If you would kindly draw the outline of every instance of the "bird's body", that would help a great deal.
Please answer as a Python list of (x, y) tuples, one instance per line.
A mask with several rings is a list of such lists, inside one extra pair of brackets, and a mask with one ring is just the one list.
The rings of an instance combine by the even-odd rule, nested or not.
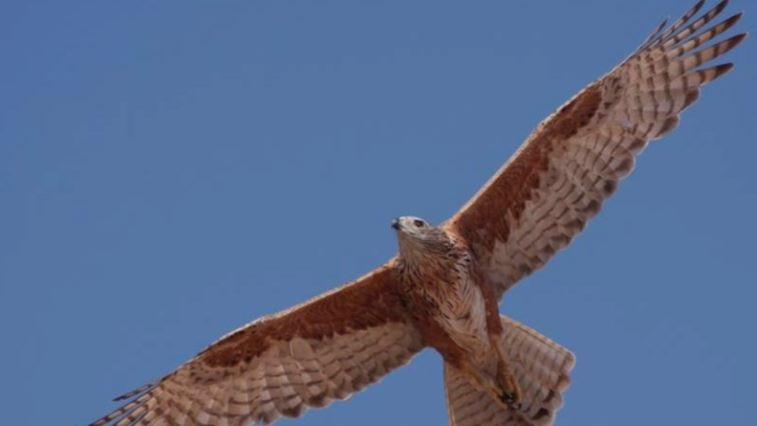
[(472, 275), (470, 257), (464, 248), (452, 246), (449, 252), (429, 255), (410, 260), (399, 257), (398, 273), (402, 298), (421, 330), (432, 325), (424, 325), (424, 322), (433, 322), (433, 327), (442, 330), (455, 346), (462, 348), (488, 346), (488, 330), (485, 320), (485, 299), (480, 287)]
[(237, 426), (275, 421), (280, 416), (298, 417), (308, 407), (321, 407), (337, 399), (344, 399), (402, 365), (427, 346), (442, 355), (450, 423), (455, 426), (542, 426), (552, 424), (570, 379), (574, 358), (570, 351), (533, 330), (500, 314), (497, 306), (503, 294), (525, 276), (543, 266), (560, 249), (569, 244), (633, 168), (636, 156), (653, 140), (663, 136), (677, 125), (680, 113), (698, 98), (700, 87), (731, 70), (732, 64), (704, 65), (744, 41), (745, 33), (703, 46), (738, 22), (740, 13), (713, 25), (709, 24), (728, 4), (723, 0), (694, 20), (705, 1), (701, 0), (671, 26), (660, 25), (635, 52), (606, 75), (592, 83), (543, 121), (513, 156), (471, 200), (441, 226), (433, 226), (418, 217), (404, 216), (393, 221), (400, 252), (388, 262), (353, 282), (280, 313), (261, 318), (225, 336), (169, 374), (119, 398), (127, 403), (91, 425), (130, 426), (134, 425)]
[(397, 272), (400, 292), (403, 303), (425, 342), (438, 351), (451, 367), (471, 375), (494, 396), (503, 403), (516, 403), (520, 392), (506, 367), (508, 363), (499, 350), (497, 343), (502, 333), (497, 301), (488, 284), (483, 282), (483, 275), (479, 273), (473, 260), (473, 255), (460, 238), (441, 228), (434, 228), (425, 221), (416, 217), (402, 217), (395, 220), (394, 226), (398, 233), (399, 251)]
[[(486, 302), (482, 289), (473, 275), (471, 256), (467, 248), (442, 230), (432, 229), (423, 222), (426, 230), (435, 232), (435, 237), (426, 241), (419, 240), (407, 231), (405, 227), (415, 227), (412, 222), (421, 219), (413, 218), (398, 218), (407, 225), (399, 227), (400, 254), (397, 261), (400, 286), (404, 302), (421, 330), (432, 327), (443, 331), (450, 341), (449, 344), (461, 349), (467, 348), (488, 349), (488, 330), (486, 322)], [(440, 347), (439, 351), (444, 355), (444, 349)], [(434, 324), (425, 325), (426, 321)]]

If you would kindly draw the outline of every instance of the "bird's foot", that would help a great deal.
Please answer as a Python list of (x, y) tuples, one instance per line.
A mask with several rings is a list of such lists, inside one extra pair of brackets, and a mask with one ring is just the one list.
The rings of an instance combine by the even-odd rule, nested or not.
[(478, 383), (486, 392), (490, 394), (493, 399), (504, 405), (507, 409), (514, 410), (520, 410), (522, 405), (521, 400), (521, 394), (520, 389), (517, 384), (513, 380), (508, 381), (498, 380), (488, 378), (481, 375), (474, 375), (474, 377)]
[(514, 376), (504, 364), (501, 362), (497, 369), (497, 375), (489, 375), (469, 365), (466, 366), (467, 373), (478, 385), (494, 399), (510, 410), (520, 410), (522, 405), (521, 390)]
[(522, 395), (520, 387), (511, 371), (504, 362), (500, 362), (498, 369), (498, 387), (500, 390), (498, 397), (500, 401), (507, 405), (509, 409), (519, 410), (522, 405)]
[(513, 392), (505, 390), (501, 390), (497, 396), (500, 402), (504, 403), (508, 408), (515, 410), (520, 410), (522, 405), (518, 392)]

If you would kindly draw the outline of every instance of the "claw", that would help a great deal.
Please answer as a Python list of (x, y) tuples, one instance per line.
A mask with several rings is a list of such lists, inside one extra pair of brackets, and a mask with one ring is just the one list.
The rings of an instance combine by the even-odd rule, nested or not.
[(505, 364), (500, 361), (498, 368), (497, 376), (493, 377), (482, 374), (480, 370), (468, 366), (467, 371), (472, 379), (484, 390), (490, 394), (492, 398), (499, 401), (508, 409), (518, 411), (522, 408), (521, 395), (521, 390), (514, 376), (510, 371)]
[(501, 363), (499, 366), (499, 375), (498, 379), (500, 392), (499, 397), (500, 401), (507, 405), (507, 407), (514, 410), (518, 410), (522, 407), (521, 400), (521, 390), (514, 376), (505, 363)]
[(516, 410), (520, 410), (522, 405), (519, 399), (517, 394), (505, 391), (504, 391), (499, 395), (499, 399), (511, 409)]
[(518, 411), (522, 407), (521, 398), (521, 390), (511, 369), (502, 356), (500, 356), (498, 365), (497, 378), (500, 390), (500, 400), (510, 409)]

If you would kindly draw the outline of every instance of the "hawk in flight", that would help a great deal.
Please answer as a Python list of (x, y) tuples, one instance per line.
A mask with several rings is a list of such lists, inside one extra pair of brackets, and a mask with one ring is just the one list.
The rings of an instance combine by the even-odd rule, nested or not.
[(350, 283), (283, 312), (260, 318), (226, 335), (169, 374), (115, 399), (124, 405), (90, 425), (175, 425), (234, 426), (273, 422), (281, 416), (298, 417), (309, 407), (322, 407), (337, 399), (344, 399), (402, 365), (427, 346), (437, 350), (444, 360), (444, 377), (450, 424), (458, 426), (496, 425), (531, 426), (552, 424), (569, 383), (574, 357), (570, 351), (528, 327), (498, 313), (498, 303), (503, 294), (519, 280), (544, 265), (558, 250), (569, 244), (633, 168), (636, 157), (650, 141), (662, 137), (677, 125), (680, 113), (699, 97), (699, 88), (731, 70), (732, 63), (713, 65), (709, 62), (743, 42), (746, 33), (713, 42), (740, 19), (739, 13), (712, 24), (728, 3), (724, 0), (700, 15), (702, 0), (668, 27), (664, 21), (637, 50), (606, 75), (592, 83), (543, 121), (512, 157), (461, 210), (439, 227), (412, 216), (400, 217), (391, 222), (398, 238), (399, 253), (380, 267)]

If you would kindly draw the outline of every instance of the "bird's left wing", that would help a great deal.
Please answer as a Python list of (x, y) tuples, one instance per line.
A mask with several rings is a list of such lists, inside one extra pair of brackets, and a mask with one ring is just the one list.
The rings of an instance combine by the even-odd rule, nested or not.
[(739, 44), (747, 34), (742, 34), (699, 48), (735, 24), (742, 14), (737, 14), (704, 29), (726, 6), (727, 0), (722, 1), (698, 18), (694, 18), (705, 1), (701, 0), (681, 18), (669, 27), (661, 25), (635, 53), (602, 78), (589, 85), (539, 125), (522, 146), (492, 179), (454, 216), (445, 224), (446, 230), (461, 236), (471, 247), (488, 280), (493, 284), (498, 297), (521, 278), (545, 264), (557, 250), (567, 245), (584, 227), (587, 221), (598, 212), (603, 201), (614, 192), (620, 180), (632, 170), (636, 155), (653, 139), (662, 137), (678, 123), (679, 113), (697, 99), (700, 87), (729, 71), (733, 64), (701, 66)]
[(169, 375), (118, 398), (130, 402), (89, 425), (169, 425), (240, 426), (252, 423), (270, 423), (280, 416), (297, 417), (308, 407), (322, 407), (336, 399), (343, 399), (405, 363), (423, 347), (419, 334), (408, 318), (397, 291), (396, 268), (390, 263), (345, 286), (291, 309), (269, 317), (264, 317), (225, 336)]

